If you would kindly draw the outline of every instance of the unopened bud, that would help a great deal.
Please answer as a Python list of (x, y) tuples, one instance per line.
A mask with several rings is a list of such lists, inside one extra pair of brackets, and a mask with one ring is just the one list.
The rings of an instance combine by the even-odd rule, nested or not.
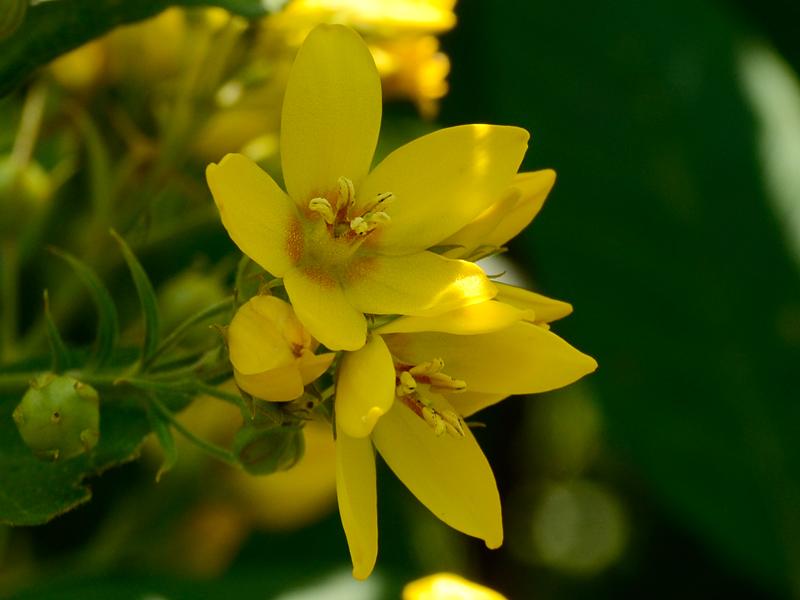
[(13, 417), (23, 441), (39, 458), (54, 460), (66, 460), (89, 451), (96, 446), (99, 438), (99, 397), (95, 389), (71, 377), (47, 373), (36, 378), (13, 413)]
[(233, 445), (234, 451), (238, 459), (246, 471), (254, 475), (265, 475), (280, 471), (287, 470), (294, 466), (303, 456), (305, 446), (302, 428), (294, 425), (288, 425), (263, 428), (246, 426), (236, 434)]
[(256, 398), (271, 401), (290, 401), (302, 396), (305, 386), (313, 382), (327, 370), (334, 357), (334, 353), (313, 354), (317, 345), (287, 302), (271, 296), (255, 296), (239, 308), (227, 331), (228, 348), (236, 382), (244, 390)]

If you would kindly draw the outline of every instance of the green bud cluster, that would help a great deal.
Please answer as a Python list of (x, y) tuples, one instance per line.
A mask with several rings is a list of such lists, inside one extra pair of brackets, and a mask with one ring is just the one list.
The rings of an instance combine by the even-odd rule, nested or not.
[(51, 460), (66, 460), (87, 452), (95, 447), (99, 439), (99, 396), (95, 389), (69, 376), (45, 373), (34, 380), (13, 413), (13, 417), (23, 441), (39, 458)]

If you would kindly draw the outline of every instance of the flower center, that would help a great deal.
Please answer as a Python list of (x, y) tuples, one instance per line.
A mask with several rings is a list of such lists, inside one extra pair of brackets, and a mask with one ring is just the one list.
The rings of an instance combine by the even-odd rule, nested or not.
[(443, 372), (444, 364), (442, 358), (436, 358), (416, 365), (396, 364), (396, 396), (401, 401), (434, 430), (435, 435), (440, 436), (446, 433), (457, 438), (464, 437), (464, 427), (461, 417), (452, 410), (436, 408), (428, 397), (419, 391), (418, 385), (428, 385), (431, 391), (455, 393), (466, 390), (466, 382), (451, 377)]
[(315, 197), (310, 200), (308, 207), (311, 212), (319, 214), (327, 226), (330, 237), (337, 240), (344, 240), (352, 241), (366, 237), (379, 226), (390, 221), (390, 217), (383, 209), (394, 200), (393, 194), (389, 192), (379, 194), (363, 206), (357, 209), (354, 186), (349, 178), (343, 176), (338, 179), (338, 187), (332, 201), (327, 197)]

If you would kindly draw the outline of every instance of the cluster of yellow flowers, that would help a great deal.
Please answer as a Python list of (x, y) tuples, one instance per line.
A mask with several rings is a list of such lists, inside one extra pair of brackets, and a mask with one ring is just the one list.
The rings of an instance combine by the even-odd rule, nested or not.
[(288, 302), (275, 295), (256, 295), (240, 307), (226, 333), (237, 385), (254, 397), (279, 402), (302, 397), (305, 387), (333, 367), (335, 380), (334, 412), (337, 497), (356, 577), (367, 578), (375, 564), (378, 544), (374, 449), (420, 501), (447, 524), (496, 548), (503, 540), (500, 498), (492, 471), (464, 418), (511, 395), (541, 392), (564, 386), (595, 370), (596, 362), (549, 331), (549, 323), (570, 313), (571, 305), (491, 280), (474, 261), (506, 243), (534, 218), (555, 180), (552, 170), (516, 174), (527, 146), (528, 132), (515, 126), (471, 125), (442, 129), (399, 148), (370, 170), (381, 122), (381, 77), (367, 45), (352, 29), (339, 25), (320, 25), (305, 38), (289, 74), (281, 117), (280, 155), (286, 192), (251, 160), (240, 154), (229, 154), (206, 170), (208, 183), (230, 237), (246, 255), (281, 282)]
[(363, 35), (379, 69), (385, 99), (405, 99), (413, 102), (422, 116), (429, 119), (437, 114), (439, 101), (448, 91), (446, 79), (450, 69), (448, 57), (440, 51), (437, 35), (455, 26), (454, 0), (290, 0), (282, 9), (250, 24), (220, 8), (193, 9), (171, 8), (142, 23), (122, 27), (55, 60), (48, 70), (64, 88), (83, 95), (108, 84), (144, 87), (157, 104), (165, 102), (164, 96), (185, 93), (183, 78), (201, 65), (204, 89), (199, 96), (207, 96), (203, 119), (196, 127), (192, 148), (198, 157), (211, 160), (226, 152), (240, 151), (258, 160), (269, 161), (277, 147), (281, 100), (296, 51), (313, 26), (320, 23), (346, 24)]

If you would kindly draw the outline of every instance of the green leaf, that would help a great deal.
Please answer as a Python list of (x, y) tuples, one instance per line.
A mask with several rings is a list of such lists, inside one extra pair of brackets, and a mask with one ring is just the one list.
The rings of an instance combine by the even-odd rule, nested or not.
[(249, 18), (257, 18), (278, 7), (282, 3), (265, 0), (225, 0), (211, 1), (189, 0), (180, 1), (158, 0), (52, 0), (31, 5), (25, 20), (12, 36), (0, 42), (0, 97), (6, 95), (33, 73), (35, 69), (49, 62), (62, 54), (106, 33), (117, 26), (131, 23), (154, 16), (170, 6), (218, 6)]
[(52, 358), (52, 370), (56, 373), (60, 373), (71, 367), (71, 359), (69, 351), (66, 346), (54, 321), (50, 310), (48, 290), (45, 290), (43, 294), (45, 319), (48, 337)]
[(152, 429), (158, 440), (164, 455), (163, 461), (156, 475), (156, 482), (159, 482), (162, 476), (173, 468), (177, 462), (178, 455), (176, 446), (169, 422), (164, 419), (161, 414), (152, 410), (148, 410), (148, 418)]
[(160, 336), (159, 314), (156, 296), (152, 285), (146, 272), (128, 245), (120, 235), (112, 229), (111, 234), (119, 245), (129, 269), (136, 288), (142, 309), (144, 319), (145, 333), (141, 356), (141, 364), (145, 364), (154, 354), (159, 342)]
[(89, 114), (84, 110), (77, 108), (74, 118), (82, 140), (85, 145), (87, 154), (87, 163), (89, 178), (89, 185), (93, 216), (98, 222), (109, 222), (113, 203), (111, 166), (109, 158), (110, 154), (101, 134), (98, 130)]
[(142, 394), (127, 388), (102, 388), (101, 393), (101, 428), (100, 441), (93, 451), (70, 460), (58, 462), (47, 462), (37, 459), (23, 442), (10, 415), (20, 398), (13, 394), (0, 395), (0, 524), (21, 525), (41, 525), (91, 499), (91, 491), (82, 483), (86, 477), (100, 473), (116, 465), (135, 459), (140, 445), (150, 429), (142, 404)]
[(98, 311), (98, 317), (97, 336), (94, 355), (90, 362), (97, 367), (103, 367), (111, 357), (119, 335), (119, 327), (116, 309), (110, 294), (105, 286), (95, 272), (74, 256), (62, 250), (50, 247), (52, 252), (66, 261), (86, 286)]

